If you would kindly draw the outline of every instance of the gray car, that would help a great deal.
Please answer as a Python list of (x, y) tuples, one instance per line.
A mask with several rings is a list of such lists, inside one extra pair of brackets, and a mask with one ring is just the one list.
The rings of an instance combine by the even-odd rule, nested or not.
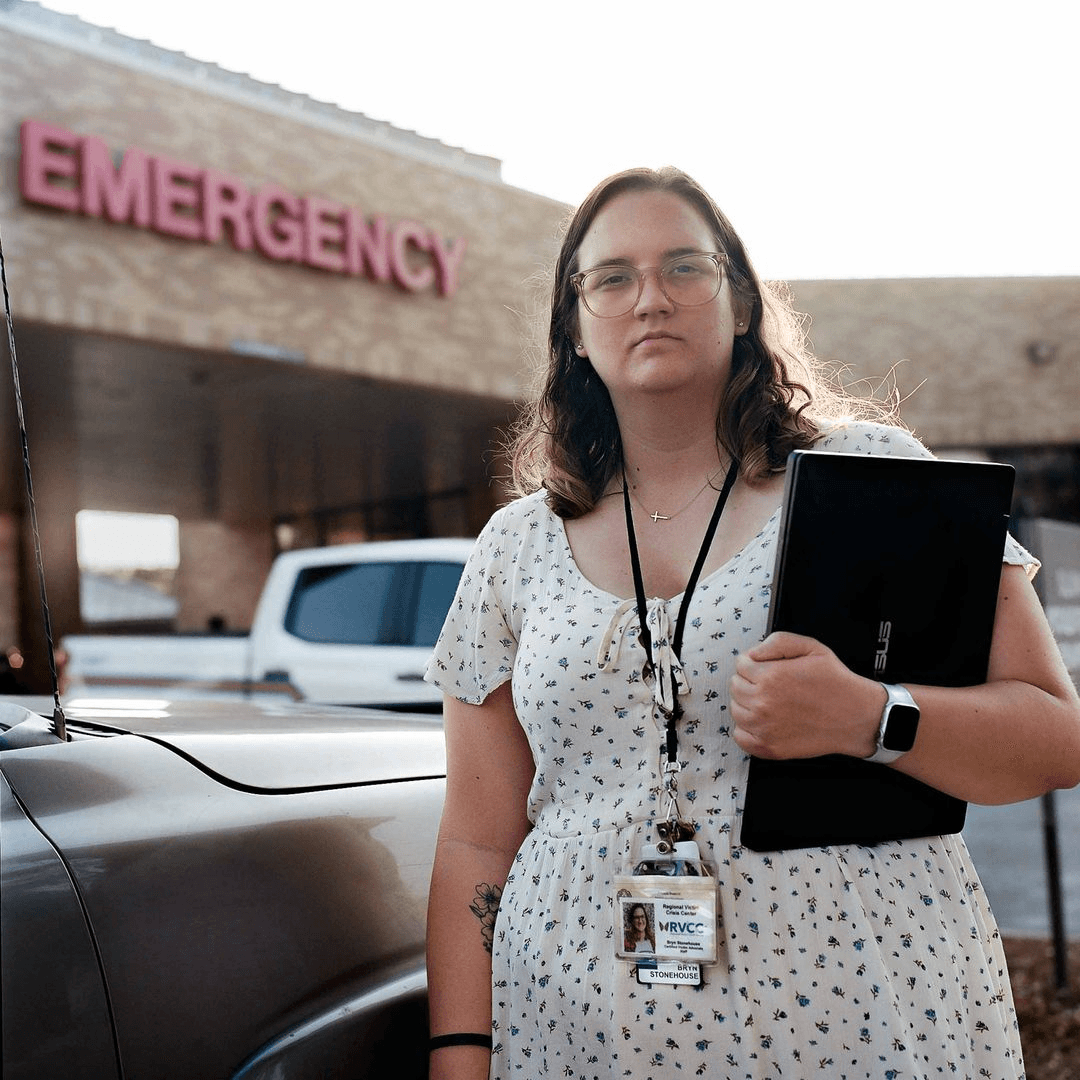
[[(444, 788), (445, 758), (440, 718), (287, 703), (129, 702), (69, 713), (69, 741), (0, 750), (0, 946), (3, 1070), (5, 1080), (217, 1080), (311, 1080), (426, 1076), (426, 989), (423, 948), (427, 888)], [(10, 703), (0, 706), (0, 732), (28, 715)]]

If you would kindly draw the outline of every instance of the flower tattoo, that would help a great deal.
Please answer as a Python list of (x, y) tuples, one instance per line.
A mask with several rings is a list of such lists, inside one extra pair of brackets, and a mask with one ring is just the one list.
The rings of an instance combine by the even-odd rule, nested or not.
[(502, 894), (502, 890), (499, 886), (482, 883), (476, 886), (476, 896), (470, 904), (470, 911), (481, 921), (481, 931), (485, 949), (488, 953), (492, 953), (494, 928)]

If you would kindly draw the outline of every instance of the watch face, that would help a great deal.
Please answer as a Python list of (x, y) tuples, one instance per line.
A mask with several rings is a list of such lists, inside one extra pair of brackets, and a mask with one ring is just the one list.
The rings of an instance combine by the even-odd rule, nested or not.
[(918, 708), (903, 704), (893, 704), (889, 712), (882, 739), (882, 745), (887, 751), (908, 752), (914, 745), (921, 712)]

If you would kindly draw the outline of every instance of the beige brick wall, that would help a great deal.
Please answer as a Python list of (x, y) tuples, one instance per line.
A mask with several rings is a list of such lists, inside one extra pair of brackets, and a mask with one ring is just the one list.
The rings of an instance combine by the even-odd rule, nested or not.
[[(310, 363), (369, 375), (504, 397), (517, 393), (522, 365), (521, 313), (533, 303), (527, 282), (552, 256), (562, 205), (495, 181), (474, 178), (312, 126), (33, 39), (0, 26), (0, 213), (13, 276), (15, 313), (23, 318), (190, 346), (226, 349), (237, 339), (270, 343), (304, 354)], [(405, 292), (396, 286), (268, 260), (256, 252), (235, 251), (226, 239), (212, 246), (20, 202), (17, 192), (19, 123), (28, 118), (50, 122), (78, 134), (100, 137), (114, 153), (129, 147), (237, 175), (252, 190), (272, 181), (294, 195), (317, 195), (393, 221), (414, 219), (446, 238), (465, 237), (468, 243), (455, 296)]]
[(223, 619), (227, 629), (234, 630), (250, 628), (256, 605), (274, 557), (272, 533), (262, 528), (231, 528), (217, 521), (181, 522), (179, 538), (180, 564), (177, 574), (176, 592), (181, 604), (175, 627), (182, 631), (205, 631), (212, 616)]
[[(850, 366), (850, 377), (878, 379), (892, 372), (904, 400), (902, 415), (933, 447), (1080, 443), (1080, 278), (1018, 278), (1014, 279), (977, 279), (830, 281), (791, 283), (798, 308), (811, 314), (810, 335), (818, 357)], [(1029, 351), (1040, 344), (1049, 347), (1050, 357), (1034, 363)]]

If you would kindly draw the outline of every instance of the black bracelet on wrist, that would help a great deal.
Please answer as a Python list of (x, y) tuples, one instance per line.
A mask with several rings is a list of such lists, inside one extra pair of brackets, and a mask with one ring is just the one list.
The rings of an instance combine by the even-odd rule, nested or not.
[(446, 1047), (465, 1045), (481, 1046), (491, 1050), (493, 1042), (491, 1034), (471, 1033), (464, 1033), (453, 1033), (430, 1037), (429, 1042), (429, 1050), (434, 1050)]

